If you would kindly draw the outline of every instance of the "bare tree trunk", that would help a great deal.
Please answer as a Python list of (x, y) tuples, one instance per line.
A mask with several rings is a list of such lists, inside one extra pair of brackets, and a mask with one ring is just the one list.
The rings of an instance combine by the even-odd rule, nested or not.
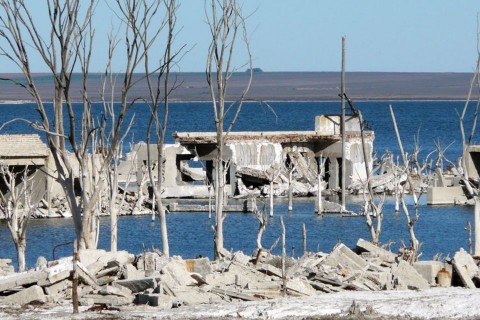
[(304, 256), (307, 252), (307, 232), (305, 224), (302, 224), (302, 229), (303, 245), (303, 254)]
[(26, 263), (25, 259), (26, 245), (26, 239), (22, 238), (23, 239), (18, 239), (18, 240), (15, 244), (17, 252), (18, 266), (18, 270), (19, 272), (23, 272), (26, 271)]
[(273, 196), (274, 191), (273, 190), (273, 181), (270, 181), (270, 190), (269, 199), (270, 209), (269, 211), (270, 217), (273, 217), (274, 213)]
[(292, 211), (293, 209), (293, 192), (292, 175), (293, 171), (291, 170), (289, 170), (288, 183), (288, 211)]
[[(216, 219), (214, 230), (214, 257), (218, 260), (220, 251), (224, 249), (223, 222), (226, 216), (223, 210), (224, 203), (225, 179), (224, 156), (225, 140), (237, 120), (250, 87), (253, 74), (249, 43), (247, 37), (245, 19), (242, 15), (241, 8), (235, 0), (210, 0), (210, 9), (206, 8), (208, 26), (212, 37), (208, 52), (206, 71), (207, 81), (210, 91), (216, 129), (216, 156), (214, 161), (215, 169), (215, 215)], [(226, 94), (229, 81), (235, 70), (232, 65), (232, 61), (238, 32), (242, 32), (248, 56), (249, 74), (249, 80), (238, 101), (229, 104), (227, 111), (232, 109), (233, 117), (225, 133), (224, 130)]]
[(390, 105), (389, 104), (389, 108), (391, 115), (393, 124), (400, 150), (401, 154), (407, 174), (407, 179), (410, 186), (410, 191), (413, 197), (414, 202), (415, 206), (418, 206), (418, 202), (417, 197), (415, 193), (415, 187), (412, 180), (409, 170), (409, 163), (406, 157), (403, 147), (396, 121), (392, 106)]

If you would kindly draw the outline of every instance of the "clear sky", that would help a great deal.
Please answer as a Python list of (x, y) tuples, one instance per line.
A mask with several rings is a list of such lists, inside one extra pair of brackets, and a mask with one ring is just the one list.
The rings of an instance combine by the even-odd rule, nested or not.
[[(477, 14), (480, 10), (480, 1), (475, 0), (289, 0), (242, 0), (245, 14), (252, 14), (247, 21), (254, 64), (265, 71), (339, 71), (341, 63), (341, 38), (344, 34), (347, 39), (347, 71), (443, 72), (472, 72), (476, 63), (477, 49)], [(185, 72), (201, 72), (205, 70), (206, 54), (210, 39), (205, 19), (204, 0), (179, 0), (178, 25), (181, 29), (176, 40), (177, 45), (186, 44), (190, 50), (178, 64), (178, 70)], [(91, 68), (97, 72), (104, 70), (104, 60), (106, 32), (117, 24), (106, 4), (102, 2), (97, 8), (95, 20), (97, 24), (96, 57)], [(18, 70), (4, 60), (0, 60), (0, 72), (14, 72)], [(244, 63), (243, 49), (239, 46), (239, 64)], [(35, 71), (45, 71), (44, 67), (37, 63)], [(117, 71), (121, 71), (121, 60), (116, 62)], [(45, 1), (29, 0), (37, 6)]]

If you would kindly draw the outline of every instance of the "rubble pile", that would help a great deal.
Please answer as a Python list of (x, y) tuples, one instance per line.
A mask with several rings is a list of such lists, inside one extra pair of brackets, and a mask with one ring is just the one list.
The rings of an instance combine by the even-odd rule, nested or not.
[[(304, 297), (319, 294), (350, 290), (359, 291), (402, 290), (422, 290), (438, 286), (462, 286), (468, 288), (480, 287), (480, 275), (477, 261), (462, 249), (455, 254), (454, 258), (444, 263), (437, 261), (423, 261), (410, 264), (391, 252), (378, 247), (360, 238), (354, 251), (340, 243), (331, 253), (309, 253), (298, 259), (286, 258), (286, 273), (282, 274), (282, 259), (263, 250), (249, 257), (241, 252), (223, 251), (221, 260), (211, 262), (208, 258), (184, 259), (177, 257), (166, 258), (158, 249), (135, 256), (124, 251), (113, 253), (102, 250), (81, 250), (75, 267), (79, 280), (78, 293), (79, 303), (84, 306), (101, 305), (105, 306), (146, 305), (163, 309), (177, 308), (186, 305), (211, 304), (220, 302), (265, 300), (285, 296)], [(36, 268), (27, 272), (0, 276), (0, 304), (12, 304), (21, 305), (33, 303), (72, 304), (72, 290), (73, 258), (69, 257), (46, 263), (38, 263)], [(0, 259), (1, 270), (10, 262)]]

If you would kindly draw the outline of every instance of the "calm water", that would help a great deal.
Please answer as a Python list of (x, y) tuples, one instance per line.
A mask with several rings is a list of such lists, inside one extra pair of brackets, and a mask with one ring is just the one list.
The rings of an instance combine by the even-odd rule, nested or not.
[[(284, 215), (287, 232), (287, 249), (297, 257), (302, 252), (302, 223), (307, 226), (308, 250), (329, 251), (339, 241), (353, 247), (358, 237), (369, 238), (364, 218), (351, 218), (334, 216), (315, 216), (313, 199), (296, 200), (293, 213), (287, 213), (285, 200), (276, 199), (276, 216), (269, 221), (263, 240), (263, 246), (270, 247), (280, 235), (279, 216)], [(444, 146), (454, 143), (447, 151), (446, 157), (453, 162), (460, 154), (461, 144), (457, 113), (463, 110), (464, 102), (428, 102), (406, 101), (402, 102), (392, 102), (406, 151), (412, 151), (415, 136), (418, 132), (422, 158), (435, 149), (434, 141), (439, 141)], [(300, 130), (314, 130), (314, 115), (340, 113), (338, 102), (271, 102), (269, 107), (255, 103), (246, 105), (235, 127), (237, 131)], [(460, 247), (467, 247), (467, 233), (465, 229), (467, 220), (473, 221), (471, 208), (455, 207), (433, 207), (422, 204), (419, 209), (420, 218), (416, 226), (417, 236), (422, 243), (423, 259), (430, 259), (436, 253), (451, 255)], [(192, 257), (199, 255), (212, 256), (213, 242), (211, 226), (214, 222), (204, 213), (168, 214), (168, 223), (171, 254)], [(31, 220), (27, 233), (27, 265), (33, 266), (39, 254), (51, 259), (54, 245), (74, 240), (74, 233), (71, 219)], [(121, 217), (119, 224), (119, 248), (135, 253), (153, 247), (161, 248), (158, 220), (153, 224), (149, 216)], [(356, 104), (376, 134), (375, 148), (379, 156), (387, 149), (398, 155), (398, 148), (388, 107), (390, 102), (361, 102)], [(172, 107), (169, 125), (170, 133), (174, 131), (213, 131), (212, 111), (209, 103), (174, 103)], [(258, 224), (254, 216), (246, 214), (230, 214), (225, 221), (225, 247), (250, 253), (254, 250)], [(381, 239), (383, 243), (394, 241), (393, 249), (397, 249), (403, 240), (408, 246), (408, 234), (403, 213), (393, 213), (393, 200), (387, 199)], [(23, 104), (19, 105), (1, 105), (0, 123), (27, 115), (36, 120), (33, 105)], [(135, 113), (135, 125), (130, 135), (134, 141), (145, 140), (145, 124), (147, 120), (147, 109), (143, 106), (133, 106), (131, 114)], [(14, 247), (5, 223), (0, 221), (0, 257), (16, 260)], [(109, 221), (103, 218), (99, 248), (109, 248)], [(23, 123), (15, 123), (5, 127), (0, 133), (31, 133)], [(362, 202), (361, 198), (350, 198), (350, 209), (358, 210)], [(71, 254), (71, 245), (57, 249), (57, 256)], [(473, 112), (472, 108), (465, 125), (469, 129)]]

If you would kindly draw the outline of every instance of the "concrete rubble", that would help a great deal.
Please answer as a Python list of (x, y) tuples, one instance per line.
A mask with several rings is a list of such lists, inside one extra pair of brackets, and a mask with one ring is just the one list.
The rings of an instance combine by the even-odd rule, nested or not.
[[(442, 273), (444, 287), (447, 274), (447, 286), (460, 286), (468, 288), (480, 287), (480, 274), (477, 260), (462, 249), (455, 254), (454, 258), (443, 263), (438, 261), (420, 261), (412, 265), (401, 259), (399, 255), (374, 245), (360, 238), (353, 250), (342, 244), (337, 245), (331, 253), (308, 253), (298, 259), (286, 257), (286, 273), (282, 274), (281, 258), (265, 251), (248, 256), (240, 252), (222, 251), (222, 258), (217, 261), (211, 261), (207, 258), (185, 259), (177, 256), (166, 258), (158, 249), (135, 256), (124, 251), (113, 253), (102, 250), (90, 250), (80, 251), (76, 269), (79, 277), (78, 296), (80, 305), (111, 307), (127, 306), (133, 304), (162, 309), (178, 308), (182, 306), (240, 301), (254, 301), (277, 298), (282, 296), (305, 297), (320, 294), (347, 291), (414, 290), (422, 290), (439, 286), (438, 279)], [(54, 304), (71, 304), (73, 264), (72, 256), (40, 264), (37, 268), (21, 273), (12, 273), (0, 276), (0, 305)], [(0, 260), (3, 271), (9, 260)]]

